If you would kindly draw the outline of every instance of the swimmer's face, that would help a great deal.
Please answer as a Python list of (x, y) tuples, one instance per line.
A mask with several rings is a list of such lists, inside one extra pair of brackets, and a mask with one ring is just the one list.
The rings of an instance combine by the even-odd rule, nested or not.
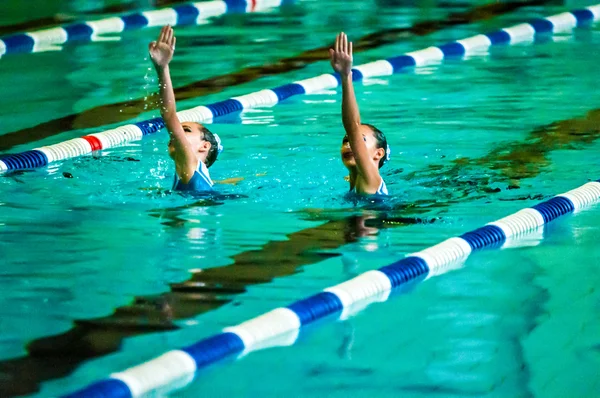
[[(188, 140), (196, 152), (200, 152), (207, 151), (210, 147), (210, 143), (204, 140), (204, 134), (202, 130), (203, 126), (201, 124), (193, 122), (183, 122), (182, 127), (186, 135), (187, 140)], [(176, 150), (173, 143), (173, 139), (171, 138), (168, 144), (169, 156), (173, 158)]]
[[(378, 162), (381, 157), (382, 157), (384, 152), (381, 148), (377, 148), (377, 142), (374, 134), (372, 130), (367, 126), (360, 126), (360, 132), (362, 135), (363, 139), (372, 158)], [(340, 152), (342, 161), (346, 168), (352, 169), (356, 167), (356, 161), (348, 140), (347, 134), (343, 139), (341, 148)]]

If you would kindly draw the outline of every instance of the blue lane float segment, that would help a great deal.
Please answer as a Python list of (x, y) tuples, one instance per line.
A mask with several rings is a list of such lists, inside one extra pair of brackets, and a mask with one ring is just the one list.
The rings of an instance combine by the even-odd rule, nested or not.
[(148, 25), (148, 19), (144, 15), (140, 14), (133, 14), (121, 17), (124, 23), (124, 30), (130, 30), (142, 28)]
[(542, 214), (545, 224), (561, 216), (574, 211), (575, 208), (572, 202), (567, 198), (558, 196), (551, 199), (547, 201), (534, 206), (532, 208), (538, 211)]
[(191, 5), (181, 5), (173, 8), (177, 14), (177, 25), (189, 25), (196, 24), (197, 19), (200, 14), (198, 8)]
[(74, 393), (62, 396), (64, 398), (133, 398), (131, 392), (128, 387), (123, 381), (115, 379), (105, 379), (90, 385), (85, 388)]
[(142, 130), (143, 135), (153, 134), (165, 127), (164, 120), (160, 117), (136, 123), (134, 124)]
[[(359, 81), (363, 80), (363, 75), (361, 71), (357, 69), (352, 69), (351, 71), (352, 81)], [(338, 83), (338, 85), (342, 85), (342, 80), (340, 74), (336, 72), (334, 73), (329, 73), (335, 78)]]
[(292, 96), (296, 95), (305, 94), (305, 90), (303, 86), (299, 84), (293, 83), (277, 87), (271, 90), (277, 95), (279, 103), (280, 102)]
[(2, 39), (5, 44), (6, 48), (6, 54), (15, 53), (25, 53), (32, 52), (35, 44), (34, 40), (31, 36), (24, 34), (17, 34), (15, 35), (9, 36)]
[(385, 274), (390, 280), (393, 288), (399, 286), (417, 278), (422, 277), (424, 278), (429, 272), (429, 268), (426, 262), (422, 258), (414, 256), (409, 256), (387, 266), (378, 269), (379, 271)]
[(452, 42), (441, 46), (439, 48), (443, 53), (445, 57), (459, 56), (463, 56), (466, 52), (466, 50), (464, 46), (460, 43), (456, 42)]
[(471, 247), (472, 251), (480, 250), (484, 248), (497, 247), (501, 246), (506, 241), (506, 237), (502, 229), (494, 225), (488, 225), (464, 234), (459, 237), (468, 242)]
[(594, 13), (587, 9), (581, 9), (583, 10), (578, 10), (571, 12), (575, 17), (577, 21), (577, 27), (583, 27), (591, 25), (591, 24), (594, 20)]
[(322, 318), (343, 311), (343, 305), (339, 298), (334, 294), (330, 292), (321, 292), (312, 296), (289, 305), (287, 308), (291, 310), (297, 314), (303, 326)]
[(552, 33), (554, 28), (554, 27), (553, 23), (546, 19), (540, 18), (530, 21), (529, 23), (534, 29), (536, 33), (537, 34), (541, 34)]
[(245, 0), (224, 0), (227, 6), (227, 12), (230, 13), (242, 13), (246, 11), (247, 3)]
[(241, 353), (245, 348), (244, 343), (236, 333), (226, 332), (203, 340), (197, 343), (184, 348), (182, 350), (191, 356), (195, 360), (197, 368), (200, 368), (225, 358), (229, 356)]
[(44, 166), (48, 164), (48, 159), (44, 153), (38, 150), (32, 150), (21, 153), (9, 155), (5, 157), (0, 158), (1, 161), (5, 163), (9, 170), (30, 169)]
[(390, 58), (386, 60), (392, 65), (394, 73), (397, 73), (404, 68), (412, 67), (416, 66), (416, 62), (414, 58), (412, 56), (406, 55), (401, 55), (401, 56)]
[(84, 23), (80, 23), (69, 25), (64, 28), (67, 33), (67, 41), (79, 41), (90, 40), (93, 33), (93, 29), (88, 25)]
[(224, 101), (218, 102), (207, 106), (211, 111), (214, 118), (220, 117), (231, 113), (238, 112), (243, 110), (243, 105), (237, 100), (233, 99), (229, 99)]
[(511, 39), (510, 36), (506, 31), (501, 30), (486, 35), (490, 40), (492, 44), (492, 45), (505, 44), (509, 44)]
[(354, 81), (358, 81), (363, 80), (363, 75), (361, 71), (357, 69), (352, 69), (352, 80)]

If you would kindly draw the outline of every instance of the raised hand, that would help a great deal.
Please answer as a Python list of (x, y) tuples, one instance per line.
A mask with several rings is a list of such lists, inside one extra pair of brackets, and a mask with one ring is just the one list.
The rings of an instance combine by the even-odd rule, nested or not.
[(154, 41), (149, 44), (149, 54), (156, 68), (164, 68), (168, 65), (172, 58), (174, 53), (176, 40), (172, 27), (168, 25), (162, 28), (157, 41)]
[(341, 75), (349, 75), (351, 72), (353, 63), (352, 46), (352, 42), (348, 42), (347, 35), (342, 32), (336, 37), (335, 48), (329, 50), (330, 54), (330, 59), (333, 69)]

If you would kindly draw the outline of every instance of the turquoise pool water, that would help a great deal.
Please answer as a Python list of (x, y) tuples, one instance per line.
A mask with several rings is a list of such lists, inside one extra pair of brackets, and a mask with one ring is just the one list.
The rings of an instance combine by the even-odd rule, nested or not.
[[(357, 87), (363, 119), (379, 126), (387, 135), (394, 154), (382, 172), (393, 196), (388, 211), (365, 211), (342, 199), (347, 187), (338, 153), (341, 136), (339, 92), (331, 91), (292, 99), (273, 108), (258, 109), (218, 121), (210, 128), (222, 136), (226, 150), (210, 172), (215, 180), (244, 177), (240, 184), (219, 189), (240, 198), (201, 202), (169, 192), (173, 171), (167, 155), (165, 133), (91, 156), (58, 163), (46, 169), (0, 177), (0, 285), (0, 384), (13, 395), (55, 396), (178, 347), (382, 265), (599, 177), (598, 112), (578, 121), (600, 104), (595, 88), (600, 31), (591, 28), (537, 43), (492, 49), (489, 54), (367, 82)], [(200, 373), (194, 383), (171, 396), (462, 396), (599, 396), (597, 371), (600, 360), (597, 317), (598, 209), (591, 210), (561, 219), (539, 235), (527, 238), (524, 247), (475, 254), (462, 268), (427, 281), (344, 322), (328, 322), (308, 329), (294, 346), (261, 351)], [(270, 62), (327, 44), (340, 29), (352, 37), (463, 11), (477, 4), (428, 4), (417, 7), (385, 2), (302, 1), (298, 5), (270, 13), (221, 17), (205, 26), (177, 28), (178, 48), (172, 68), (176, 86)], [(0, 135), (97, 106), (148, 96), (155, 85), (145, 52), (157, 29), (126, 32), (121, 40), (68, 46), (59, 52), (6, 56), (0, 60), (0, 77), (5, 83), (0, 101)], [(407, 39), (355, 55), (355, 63), (360, 64), (560, 12), (564, 6), (529, 7), (497, 18)], [(272, 76), (177, 104), (183, 109), (325, 73), (331, 69), (325, 60), (289, 73)], [(81, 128), (11, 148), (17, 152), (102, 130)], [(146, 111), (137, 120), (157, 115)], [(425, 221), (413, 225), (410, 216)], [(13, 10), (15, 21), (25, 19)]]

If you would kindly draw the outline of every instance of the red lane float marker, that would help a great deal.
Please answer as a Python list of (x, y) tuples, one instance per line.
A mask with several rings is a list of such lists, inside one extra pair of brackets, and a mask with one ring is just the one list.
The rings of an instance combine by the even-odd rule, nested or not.
[(257, 0), (251, 0), (252, 5), (251, 6), (251, 10), (252, 12), (255, 11)]
[(96, 137), (87, 135), (89, 136), (86, 136), (80, 137), (84, 139), (90, 144), (92, 151), (97, 151), (103, 149), (101, 141)]

